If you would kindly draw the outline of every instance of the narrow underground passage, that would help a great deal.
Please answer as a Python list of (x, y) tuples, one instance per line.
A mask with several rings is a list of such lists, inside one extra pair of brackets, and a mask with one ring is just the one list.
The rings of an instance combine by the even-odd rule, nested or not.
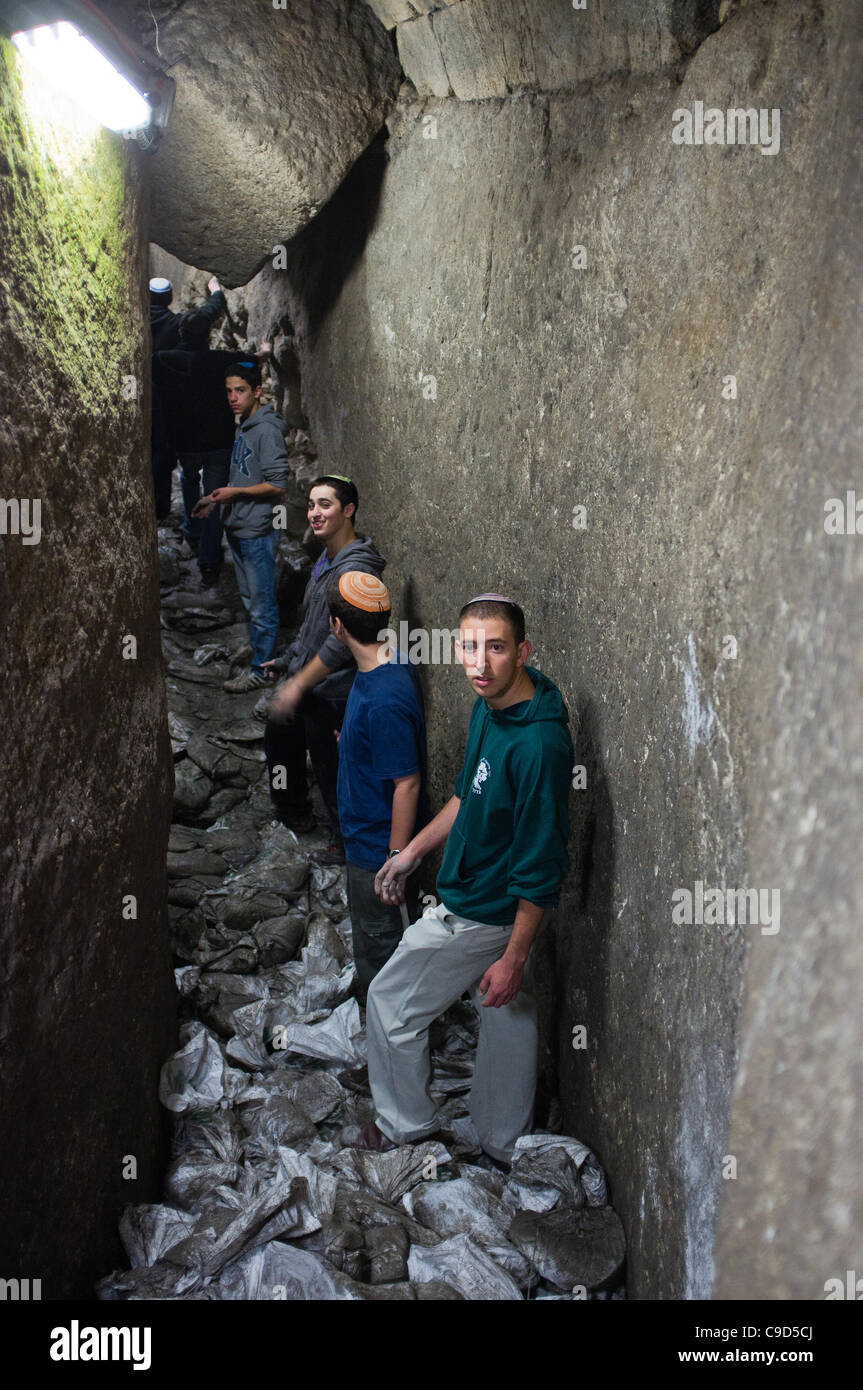
[[(283, 1262), (302, 1257), (344, 1297), (459, 1290), (431, 1267), (441, 1245), (468, 1237), (522, 1298), (590, 1296), (644, 1300), (823, 1299), (859, 1270), (859, 1111), (852, 1094), (861, 967), (856, 911), (860, 797), (858, 479), (860, 21), (854, 3), (659, 4), (645, 26), (642, 6), (464, 0), (420, 7), (405, 0), (287, 0), (283, 6), (210, 0), (4, 0), (0, 15), (72, 8), (122, 65), (146, 69), (151, 124), (123, 134), (80, 109), (81, 81), (59, 96), (35, 79), (19, 46), (0, 38), (0, 603), (4, 612), (2, 749), (3, 1036), (2, 1287), (52, 1300), (106, 1293), (210, 1300), (251, 1288), (303, 1292)], [(360, 527), (384, 556), (397, 629), (450, 634), (464, 600), (492, 588), (524, 604), (537, 667), (564, 692), (574, 738), (569, 878), (536, 950), (541, 1044), (533, 1131), (581, 1139), (599, 1161), (627, 1243), (608, 1275), (540, 1265), (537, 1240), (515, 1241), (518, 1206), (557, 1238), (597, 1224), (577, 1157), (534, 1154), (512, 1178), (473, 1147), (464, 1112), (476, 1014), (465, 998), (434, 1034), (435, 1081), (445, 1121), (409, 1191), (397, 1197), (397, 1159), (349, 1143), (371, 1119), (352, 1023), (339, 1058), (299, 1050), (362, 1008), (349, 972), (345, 868), (313, 858), (330, 843), (318, 787), (312, 832), (272, 822), (257, 690), (224, 690), (250, 675), (232, 557), (184, 550), (177, 474), (156, 535), (150, 452), (152, 354), (146, 283), (167, 276), (181, 313), (207, 301), (210, 271), (229, 289), (209, 347), (250, 359), (270, 341), (265, 383), (289, 453), (290, 488), (279, 546), (280, 646), (295, 635), (314, 548), (305, 536), (308, 485), (324, 472), (357, 481)], [(457, 662), (422, 665), (432, 810), (446, 806), (461, 770), (473, 694)], [(708, 917), (729, 898), (771, 907), (761, 921)], [(390, 1175), (389, 1211), (344, 1209), (344, 1192), (364, 1200)], [(459, 1207), (459, 1230), (438, 1232), (463, 1185), (494, 1213)], [(201, 1059), (199, 1096), (174, 1058), (184, 1046)], [(432, 854), (419, 871), (420, 900), (439, 896)], [(308, 1162), (301, 1174), (277, 1165), (279, 1147)], [(293, 1073), (297, 1091), (268, 1093)]]
[[(158, 527), (163, 648), (175, 782), (168, 860), (168, 913), (180, 1009), (180, 1048), (162, 1069), (159, 1098), (171, 1115), (171, 1154), (162, 1203), (126, 1207), (119, 1229), (131, 1265), (98, 1282), (100, 1298), (345, 1299), (612, 1299), (624, 1297), (625, 1239), (596, 1155), (562, 1128), (562, 1112), (545, 1089), (530, 1133), (520, 1140), (510, 1163), (485, 1152), (468, 1110), (478, 1031), (478, 1008), (465, 993), (431, 1026), (431, 1092), (440, 1124), (430, 1139), (377, 1152), (356, 1146), (376, 1116), (366, 1063), (365, 998), (369, 980), (395, 948), (391, 939), (356, 972), (345, 868), (333, 814), (315, 780), (315, 757), (307, 763), (314, 808), (284, 813), (285, 770), (263, 744), (283, 684), (237, 690), (250, 662), (249, 622), (238, 590), (231, 547), (224, 542), (216, 573), (214, 542), (194, 513), (204, 483), (197, 451), (181, 457), (168, 514)], [(313, 485), (320, 466), (302, 411), (291, 324), (283, 318), (260, 401), (279, 405), (290, 471), (280, 505), (277, 567), (281, 654), (305, 635), (304, 650), (319, 648), (323, 636), (303, 618), (322, 574), (346, 548), (361, 562), (380, 559), (358, 516), (355, 541), (333, 527), (330, 550), (313, 529), (329, 505), (307, 506), (308, 495), (340, 502), (331, 484)], [(213, 356), (197, 360), (217, 379), (230, 369), (227, 352), (255, 362), (257, 345), (238, 336), (248, 290), (225, 296), (211, 281)], [(156, 353), (153, 384), (168, 425), (196, 416), (195, 381), (171, 392), (177, 353)], [(150, 269), (170, 269), (181, 283), (180, 313), (194, 316), (205, 276), (174, 264), (154, 247)], [(411, 905), (435, 907), (435, 872), (427, 866), (412, 880)], [(155, 321), (164, 323), (167, 275), (152, 277)], [(396, 737), (399, 713), (376, 706), (385, 742)], [(398, 614), (379, 619), (394, 645)], [(382, 658), (400, 660), (385, 644)]]

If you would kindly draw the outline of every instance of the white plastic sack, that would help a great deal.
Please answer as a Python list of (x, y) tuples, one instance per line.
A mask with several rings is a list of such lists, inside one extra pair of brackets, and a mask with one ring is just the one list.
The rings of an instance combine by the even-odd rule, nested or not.
[(119, 1224), (119, 1233), (132, 1268), (148, 1267), (160, 1259), (164, 1253), (189, 1235), (199, 1219), (197, 1214), (186, 1212), (167, 1205), (151, 1205), (127, 1206), (123, 1211)]
[(196, 1232), (185, 1241), (174, 1246), (167, 1257), (169, 1263), (183, 1265), (196, 1271), (199, 1276), (199, 1288), (207, 1279), (216, 1277), (224, 1267), (236, 1260), (248, 1249), (267, 1243), (280, 1235), (299, 1236), (319, 1227), (304, 1203), (305, 1185), (298, 1181), (293, 1183), (276, 1182), (261, 1186), (242, 1207), (227, 1213), (227, 1220), (222, 1219), (225, 1213), (209, 1206), (202, 1214)]
[(285, 1183), (297, 1178), (305, 1179), (308, 1191), (307, 1204), (319, 1224), (324, 1216), (334, 1213), (338, 1183), (338, 1175), (321, 1164), (321, 1157), (316, 1162), (309, 1153), (302, 1154), (293, 1149), (279, 1146), (278, 1151), (278, 1178)]
[(312, 1252), (301, 1250), (275, 1241), (251, 1252), (224, 1271), (217, 1285), (222, 1297), (232, 1300), (319, 1301), (356, 1301), (357, 1296), (350, 1291), (347, 1281), (342, 1281), (338, 1273)]
[(353, 947), (352, 925), (350, 915), (332, 924), (339, 935), (346, 950), (352, 955)]
[(312, 951), (307, 946), (302, 948), (299, 960), (291, 961), (279, 968), (279, 975), (290, 987), (289, 998), (298, 1014), (304, 1014), (322, 1008), (332, 1009), (345, 1000), (349, 994), (356, 976), (355, 968), (352, 963), (340, 969), (338, 962), (330, 955)]
[(164, 1064), (161, 1071), (159, 1093), (161, 1103), (175, 1114), (194, 1109), (210, 1109), (217, 1106), (223, 1095), (222, 1075), (224, 1064), (222, 1054), (217, 1042), (206, 1029), (202, 1029)]
[(514, 1278), (521, 1288), (526, 1286), (535, 1272), (529, 1261), (507, 1238), (506, 1234), (513, 1215), (512, 1210), (493, 1194), (469, 1178), (463, 1176), (453, 1181), (421, 1183), (402, 1197), (401, 1204), (415, 1220), (445, 1238), (467, 1233), (491, 1258)]
[[(365, 1187), (385, 1201), (395, 1205), (411, 1187), (436, 1175), (437, 1168), (449, 1162), (451, 1157), (447, 1149), (437, 1141), (429, 1141), (417, 1144), (407, 1144), (385, 1153), (381, 1153), (345, 1147), (333, 1165), (351, 1181)], [(451, 1184), (440, 1184), (448, 1188)]]
[[(255, 1071), (270, 1071), (279, 1065), (287, 1054), (283, 1031), (297, 1020), (297, 1011), (291, 999), (259, 999), (234, 1010), (230, 1017), (231, 1026), (235, 1028), (235, 1036), (228, 1041), (226, 1050), (230, 1058)], [(277, 1048), (273, 1053), (268, 1050), (268, 1044)]]
[(351, 997), (332, 1013), (328, 1019), (312, 1025), (300, 1023), (289, 1024), (285, 1030), (284, 1039), (286, 1051), (304, 1054), (328, 1062), (338, 1062), (350, 1065), (357, 1065), (366, 1060), (365, 1031), (361, 1025), (357, 1000)]
[(458, 1235), (431, 1248), (412, 1245), (408, 1260), (408, 1271), (411, 1282), (420, 1283), (443, 1281), (462, 1294), (465, 1299), (487, 1301), (493, 1300), (524, 1301), (514, 1280), (492, 1260), (490, 1256), (467, 1235)]
[(305, 1111), (314, 1122), (319, 1123), (330, 1115), (345, 1098), (348, 1093), (330, 1072), (312, 1071), (301, 1075), (291, 1083), (285, 1094)]
[(177, 990), (181, 997), (191, 994), (197, 985), (201, 974), (201, 966), (188, 965), (174, 969), (175, 983)]
[(165, 1193), (184, 1208), (193, 1211), (199, 1211), (204, 1204), (213, 1200), (212, 1193), (223, 1185), (229, 1185), (236, 1181), (239, 1167), (234, 1159), (217, 1157), (211, 1150), (193, 1148), (187, 1150), (172, 1161), (165, 1176)]
[(543, 1157), (567, 1155), (576, 1170), (588, 1204), (592, 1206), (604, 1206), (608, 1204), (607, 1191), (603, 1171), (594, 1153), (576, 1139), (551, 1133), (536, 1133), (518, 1138), (515, 1146), (507, 1191), (515, 1207), (538, 1212), (551, 1210), (566, 1198), (566, 1188), (557, 1179), (544, 1186), (541, 1180)]

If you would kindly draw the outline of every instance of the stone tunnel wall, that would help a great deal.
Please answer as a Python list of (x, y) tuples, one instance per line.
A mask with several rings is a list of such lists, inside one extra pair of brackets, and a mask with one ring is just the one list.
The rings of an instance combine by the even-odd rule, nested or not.
[(41, 1298), (92, 1297), (94, 1279), (122, 1259), (116, 1221), (124, 1204), (157, 1199), (165, 1159), (158, 1093), (159, 1067), (175, 1045), (174, 995), (163, 909), (172, 776), (158, 627), (158, 579), (148, 449), (149, 348), (146, 324), (146, 191), (139, 158), (122, 142), (28, 79), (21, 86), (17, 55), (5, 39), (0, 47), (0, 397), (0, 525), (0, 605), (3, 613), (2, 838), (2, 1110), (4, 1119), (0, 1277), (41, 1280)]
[[(561, 1090), (567, 1129), (598, 1148), (628, 1230), (630, 1297), (722, 1296), (818, 1298), (830, 1275), (863, 1265), (851, 1231), (862, 1227), (854, 1151), (862, 1140), (848, 1094), (861, 937), (854, 920), (854, 874), (860, 833), (860, 540), (825, 533), (825, 502), (859, 483), (861, 322), (860, 5), (651, 6), (374, 0), (373, 7), (396, 35), (409, 81), (389, 122), (388, 164), (355, 167), (351, 193), (338, 195), (289, 247), (286, 270), (266, 268), (247, 291), (249, 334), (258, 338), (292, 319), (299, 346), (305, 405), (323, 466), (356, 477), (364, 525), (390, 559), (386, 576), (410, 625), (450, 628), (465, 597), (488, 588), (513, 592), (524, 602), (539, 660), (571, 705), (587, 787), (572, 791), (574, 869), (547, 949), (545, 1074)], [(437, 804), (449, 794), (462, 748), (470, 698), (461, 672), (446, 665), (426, 671)], [(674, 144), (678, 108), (765, 108), (764, 149), (755, 144)], [(763, 890), (764, 915), (746, 925), (672, 920), (676, 890)], [(715, 1227), (721, 1201), (722, 1263), (714, 1267)]]

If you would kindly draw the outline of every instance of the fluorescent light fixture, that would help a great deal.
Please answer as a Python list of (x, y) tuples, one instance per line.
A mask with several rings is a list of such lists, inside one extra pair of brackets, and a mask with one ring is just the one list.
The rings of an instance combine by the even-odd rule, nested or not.
[(97, 120), (115, 132), (140, 130), (148, 126), (152, 118), (152, 108), (143, 96), (73, 24), (63, 21), (13, 33), (12, 40), (19, 52), (48, 82), (61, 90)]
[(0, 33), (10, 35), (28, 68), (64, 93), (107, 127), (136, 140), (144, 149), (154, 150), (169, 122), (176, 85), (150, 51), (121, 29), (99, 9), (96, 0), (0, 0)]

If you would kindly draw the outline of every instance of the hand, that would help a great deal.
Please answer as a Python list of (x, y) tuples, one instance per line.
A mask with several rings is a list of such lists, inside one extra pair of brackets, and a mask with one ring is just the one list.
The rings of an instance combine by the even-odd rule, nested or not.
[(209, 279), (207, 288), (211, 295), (222, 288), (217, 277), (213, 276)]
[(277, 679), (282, 674), (281, 670), (273, 669), (275, 665), (275, 659), (272, 659), (266, 662), (260, 664), (266, 672), (267, 677), (272, 680)]
[(260, 358), (271, 356), (272, 351), (272, 342), (267, 340), (263, 340), (260, 345), (260, 349), (257, 355)]
[(269, 706), (269, 714), (285, 720), (293, 717), (304, 693), (295, 678), (291, 678), (275, 694)]
[(482, 1001), (482, 1007), (500, 1007), (515, 1000), (521, 986), (524, 968), (522, 964), (508, 960), (505, 955), (487, 969), (480, 982), (479, 989), (480, 994), (488, 994)]
[(377, 873), (374, 884), (375, 891), (384, 903), (393, 904), (404, 904), (406, 900), (405, 887), (406, 880), (422, 860), (418, 857), (412, 856), (403, 851), (399, 855), (387, 860)]
[(232, 500), (236, 494), (240, 491), (237, 487), (217, 487), (209, 496), (208, 500), (215, 504), (216, 503), (224, 504)]
[(202, 497), (197, 501), (192, 510), (191, 517), (200, 517), (205, 518), (209, 516), (216, 504), (210, 494)]

